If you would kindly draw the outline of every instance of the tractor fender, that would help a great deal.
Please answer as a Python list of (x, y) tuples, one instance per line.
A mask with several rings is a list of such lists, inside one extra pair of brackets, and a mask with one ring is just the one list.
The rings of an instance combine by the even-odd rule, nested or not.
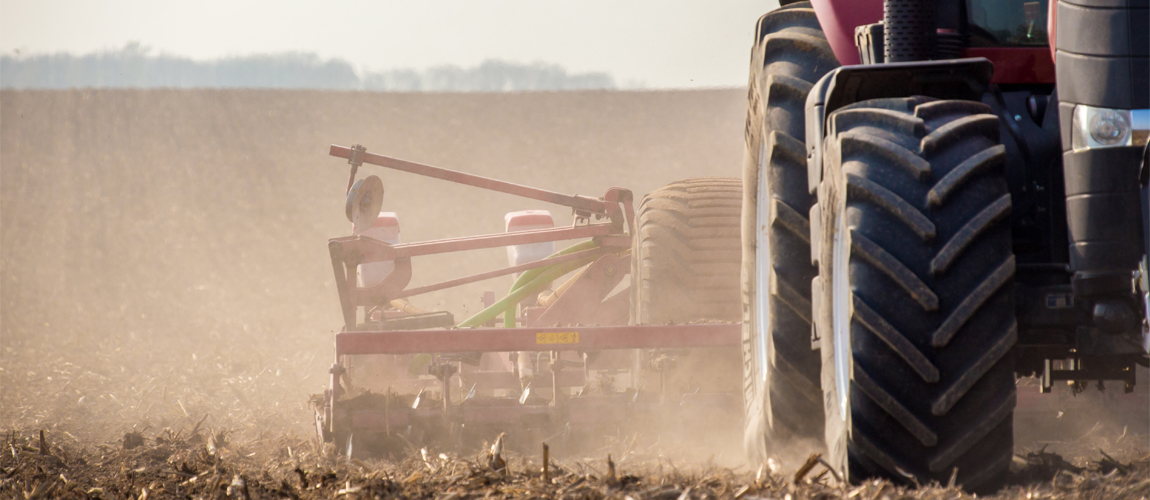
[(809, 93), (805, 106), (806, 140), (809, 191), (813, 194), (822, 179), (822, 145), (826, 130), (826, 118), (836, 110), (855, 103), (871, 99), (925, 96), (941, 99), (954, 99), (980, 101), (989, 86), (994, 68), (988, 58), (974, 58), (845, 66), (833, 70), (818, 81)]

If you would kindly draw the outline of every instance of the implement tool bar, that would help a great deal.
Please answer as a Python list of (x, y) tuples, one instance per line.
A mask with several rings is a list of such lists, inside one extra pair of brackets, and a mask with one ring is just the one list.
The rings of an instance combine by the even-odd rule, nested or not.
[(394, 245), (392, 249), (394, 258), (410, 257), (507, 246), (598, 237), (609, 235), (612, 229), (609, 224), (591, 224), (584, 226), (551, 228), (476, 236), (452, 238)]
[(568, 350), (589, 351), (611, 349), (662, 348), (739, 347), (741, 337), (741, 325), (737, 323), (717, 324), (605, 326), (589, 327), (522, 328), (505, 328), (364, 332), (344, 332), (336, 334), (336, 355), (439, 353), (466, 352), (544, 351), (559, 351)]
[(429, 285), (404, 290), (396, 294), (394, 298), (405, 298), (462, 285), (519, 272), (581, 259), (588, 257), (598, 257), (610, 251), (600, 248), (596, 248), (555, 257), (534, 261), (519, 265), (460, 278)]
[[(364, 151), (359, 156), (362, 162), (387, 168), (505, 193), (522, 197), (565, 206), (581, 211), (606, 215), (606, 204), (601, 200), (575, 195), (569, 195), (452, 170), (371, 153)], [(331, 145), (328, 155), (351, 160), (354, 153), (351, 148), (335, 145)]]

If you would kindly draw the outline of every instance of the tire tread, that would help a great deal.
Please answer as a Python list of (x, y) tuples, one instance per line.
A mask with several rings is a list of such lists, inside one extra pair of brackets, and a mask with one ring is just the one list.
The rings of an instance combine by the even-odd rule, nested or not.
[[(808, 417), (821, 411), (822, 397), (819, 382), (819, 356), (811, 347), (810, 282), (816, 271), (810, 262), (810, 235), (808, 214), (814, 198), (806, 187), (805, 100), (815, 82), (838, 64), (810, 3), (799, 1), (761, 16), (752, 52), (748, 94), (743, 171), (742, 270), (744, 397), (747, 427), (747, 450), (754, 460), (762, 460), (767, 440), (782, 446), (791, 439), (809, 439), (822, 435), (822, 422)], [(764, 318), (768, 339), (758, 339), (754, 314), (757, 294), (767, 294), (771, 317)], [(770, 262), (756, 263), (757, 235), (762, 230), (771, 246)], [(767, 342), (767, 366), (760, 366), (756, 343)], [(760, 176), (766, 176), (769, 199), (758, 199)], [(756, 290), (758, 271), (770, 274), (762, 284), (770, 290)], [(757, 220), (762, 203), (767, 220)]]
[[(1016, 395), (1011, 351), (1019, 338), (1013, 303), (1014, 260), (1010, 230), (1011, 200), (1004, 173), (1005, 149), (999, 142), (1000, 121), (984, 103), (914, 97), (857, 102), (832, 114), (821, 187), (818, 228), (819, 262), (830, 262), (837, 217), (844, 217), (850, 240), (849, 269), (821, 269), (816, 323), (824, 343), (823, 387), (827, 395), (827, 444), (832, 463), (846, 467), (853, 482), (882, 475), (896, 482), (946, 482), (953, 472), (966, 489), (990, 492), (1004, 482), (1013, 450), (1012, 418)], [(841, 419), (837, 412), (831, 321), (833, 271), (849, 273), (852, 298), (851, 353), (850, 418)]]

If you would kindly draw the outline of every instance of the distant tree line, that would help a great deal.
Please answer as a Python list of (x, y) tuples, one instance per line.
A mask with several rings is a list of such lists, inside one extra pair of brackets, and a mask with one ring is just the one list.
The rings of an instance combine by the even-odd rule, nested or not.
[(440, 66), (421, 71), (408, 69), (357, 72), (351, 64), (341, 59), (324, 60), (314, 54), (297, 52), (231, 57), (208, 61), (199, 61), (171, 55), (151, 55), (149, 48), (133, 42), (120, 49), (82, 55), (60, 54), (0, 57), (0, 89), (53, 89), (99, 87), (126, 88), (254, 88), (400, 91), (499, 91), (609, 89), (616, 86), (613, 77), (603, 72), (569, 73), (559, 65), (542, 63), (518, 64), (489, 59), (476, 67)]

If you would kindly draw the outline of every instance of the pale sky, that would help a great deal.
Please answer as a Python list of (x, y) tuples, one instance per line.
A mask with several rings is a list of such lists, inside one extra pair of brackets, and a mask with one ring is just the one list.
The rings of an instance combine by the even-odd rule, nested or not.
[(470, 67), (490, 58), (522, 63), (538, 61), (560, 64), (572, 72), (608, 71), (620, 86), (636, 80), (654, 88), (727, 87), (746, 85), (752, 31), (759, 15), (777, 6), (777, 0), (662, 1), (598, 0), (560, 1), (541, 0), (277, 1), (215, 0), (197, 1), (87, 0), (1, 0), (0, 5), (0, 49), (4, 54), (69, 52), (75, 54), (118, 48), (133, 40), (158, 52), (204, 60), (225, 56), (292, 51), (313, 52), (324, 58), (342, 58), (358, 68), (375, 71), (400, 68), (423, 69), (444, 63)]

